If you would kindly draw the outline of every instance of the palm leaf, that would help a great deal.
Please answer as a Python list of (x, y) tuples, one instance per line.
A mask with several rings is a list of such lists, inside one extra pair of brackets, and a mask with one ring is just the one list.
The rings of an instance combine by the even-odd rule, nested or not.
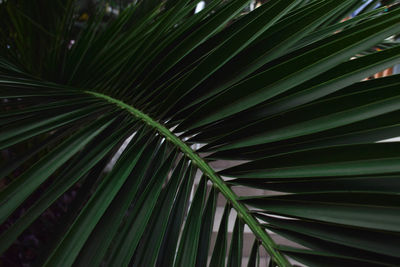
[[(26, 258), (12, 262), (13, 248), (22, 251), (24, 237), (30, 233), (35, 236), (37, 256), (31, 263), (47, 266), (207, 266), (242, 266), (247, 255), (248, 266), (257, 266), (268, 258), (269, 266), (288, 266), (299, 263), (311, 266), (344, 265), (367, 266), (393, 266), (400, 262), (399, 148), (397, 143), (381, 143), (377, 141), (399, 136), (399, 75), (361, 82), (366, 77), (400, 62), (400, 46), (384, 39), (400, 32), (400, 11), (396, 5), (374, 9), (374, 3), (364, 6), (359, 16), (341, 21), (361, 6), (363, 1), (352, 0), (330, 1), (280, 0), (269, 1), (249, 13), (243, 12), (249, 0), (209, 1), (202, 12), (192, 14), (197, 1), (134, 1), (116, 16), (109, 16), (101, 2), (86, 22), (74, 1), (38, 2), (37, 6), (27, 1), (9, 0), (0, 2), (0, 115), (2, 160), (0, 174), (1, 264), (26, 264)], [(50, 229), (37, 231), (37, 226), (49, 225), (46, 214), (58, 213)], [(251, 233), (254, 243), (248, 256), (245, 252), (245, 239)], [(61, 212), (58, 208), (69, 195), (73, 199)]]

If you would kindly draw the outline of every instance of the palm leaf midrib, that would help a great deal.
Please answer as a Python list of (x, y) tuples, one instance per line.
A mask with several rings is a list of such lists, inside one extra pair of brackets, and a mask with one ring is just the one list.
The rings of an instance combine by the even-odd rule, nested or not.
[(92, 91), (86, 91), (84, 92), (109, 102), (127, 111), (154, 129), (172, 143), (194, 163), (211, 181), (213, 184), (221, 193), (237, 212), (239, 217), (246, 223), (253, 233), (261, 242), (264, 247), (280, 266), (290, 266), (287, 260), (279, 251), (275, 249), (276, 245), (272, 239), (261, 226), (256, 219), (255, 219), (246, 206), (239, 202), (238, 197), (219, 175), (211, 168), (209, 164), (194, 151), (184, 142), (167, 128), (146, 114), (130, 105), (119, 100), (104, 94)]

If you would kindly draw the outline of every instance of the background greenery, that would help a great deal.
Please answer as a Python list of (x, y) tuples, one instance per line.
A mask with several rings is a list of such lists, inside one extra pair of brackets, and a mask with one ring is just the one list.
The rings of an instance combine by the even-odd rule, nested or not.
[[(246, 224), (254, 234), (254, 244), (248, 266), (257, 266), (260, 247), (264, 247), (272, 259), (270, 265), (290, 266), (288, 259), (312, 266), (398, 266), (400, 262), (400, 222), (399, 143), (376, 143), (400, 135), (400, 75), (361, 82), (364, 78), (400, 62), (400, 47), (396, 42), (385, 39), (400, 32), (400, 9), (395, 5), (373, 9), (379, 0), (367, 5), (357, 17), (343, 21), (364, 3), (354, 0), (271, 0), (249, 13), (243, 11), (250, 5), (248, 0), (209, 0), (204, 10), (194, 15), (195, 1), (185, 0), (120, 2), (119, 15), (108, 13), (104, 2), (89, 7), (71, 0), (49, 1), (7, 0), (0, 3), (0, 148), (2, 152), (0, 175), (1, 265), (84, 266), (205, 266), (211, 249), (210, 266), (240, 266), (242, 261), (243, 229)], [(210, 242), (217, 200), (221, 195), (227, 201), (215, 243)], [(270, 194), (239, 196), (235, 190), (240, 187), (267, 189)], [(227, 224), (230, 211), (235, 209), (237, 216), (231, 242), (227, 242)], [(271, 231), (301, 245), (292, 247), (276, 244), (269, 235)], [(209, 164), (226, 160), (237, 161), (238, 165), (216, 172)], [(124, 142), (126, 147), (120, 156), (114, 157)], [(202, 176), (195, 184), (195, 173)]]

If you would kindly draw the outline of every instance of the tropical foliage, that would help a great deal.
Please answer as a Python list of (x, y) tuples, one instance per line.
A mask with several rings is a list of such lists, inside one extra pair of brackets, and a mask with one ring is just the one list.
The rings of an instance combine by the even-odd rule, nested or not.
[[(294, 261), (310, 266), (391, 266), (400, 264), (400, 144), (376, 142), (400, 135), (400, 75), (364, 81), (366, 77), (400, 62), (400, 46), (385, 39), (400, 32), (400, 10), (395, 6), (372, 9), (378, 1), (373, 1), (356, 17), (344, 21), (363, 1), (345, 0), (271, 0), (248, 13), (242, 13), (249, 0), (209, 0), (201, 12), (194, 14), (195, 0), (157, 0), (135, 1), (116, 16), (109, 16), (101, 4), (96, 12), (81, 15), (74, 1), (8, 0), (0, 3), (0, 83), (1, 115), (0, 147), (2, 151), (0, 209), (1, 228), (0, 251), (6, 255), (15, 244), (66, 197), (70, 200), (59, 217), (35, 264), (46, 266), (223, 266), (241, 266), (244, 226), (249, 227), (255, 238), (248, 266), (257, 266), (260, 248), (264, 247), (272, 258), (271, 265), (288, 266)], [(211, 242), (217, 200), (224, 197), (226, 204), (215, 242)], [(266, 195), (238, 195), (236, 188), (254, 188), (268, 190)], [(229, 244), (227, 228), (229, 214), (234, 211), (238, 215)], [(214, 161), (236, 162), (236, 166), (217, 171), (211, 167)], [(278, 244), (270, 237), (272, 232), (298, 244), (294, 246)], [(1, 265), (7, 265), (7, 258), (3, 256)]]

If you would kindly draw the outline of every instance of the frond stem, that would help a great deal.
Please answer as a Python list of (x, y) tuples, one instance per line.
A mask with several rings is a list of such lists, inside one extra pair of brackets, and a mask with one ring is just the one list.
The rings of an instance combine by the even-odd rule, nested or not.
[(194, 164), (211, 180), (213, 184), (224, 196), (232, 205), (242, 219), (248, 226), (260, 241), (265, 249), (278, 265), (284, 267), (291, 266), (287, 259), (276, 249), (276, 244), (264, 229), (260, 225), (250, 212), (248, 208), (238, 201), (238, 197), (232, 190), (223, 180), (220, 176), (216, 174), (212, 168), (195, 152), (185, 143), (180, 138), (175, 135), (167, 128), (147, 115), (131, 106), (119, 100), (103, 94), (91, 91), (85, 91), (85, 92), (94, 96), (105, 100), (116, 105), (121, 108), (126, 110), (155, 129), (169, 141), (176, 145), (187, 157), (191, 159)]

